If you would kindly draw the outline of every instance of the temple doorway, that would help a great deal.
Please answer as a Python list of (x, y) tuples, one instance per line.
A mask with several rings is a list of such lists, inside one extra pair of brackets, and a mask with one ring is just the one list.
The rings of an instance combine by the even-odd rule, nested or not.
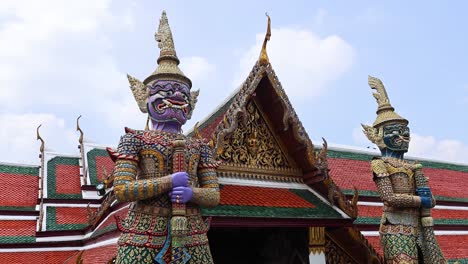
[(230, 228), (222, 227), (212, 227), (208, 233), (211, 251), (213, 257), (214, 263), (233, 264), (302, 264), (309, 263), (308, 236), (308, 228), (263, 228), (241, 227)]

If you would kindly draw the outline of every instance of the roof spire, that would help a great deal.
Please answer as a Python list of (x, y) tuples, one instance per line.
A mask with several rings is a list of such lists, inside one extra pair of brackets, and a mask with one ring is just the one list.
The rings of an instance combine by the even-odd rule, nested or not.
[(268, 23), (267, 30), (262, 47), (261, 54), (260, 52), (259, 62), (261, 65), (265, 65), (269, 63), (269, 59), (266, 50), (267, 43), (270, 39), (271, 35), (271, 20), (269, 15), (267, 13), (264, 14), (268, 17)]
[(147, 77), (144, 82), (145, 86), (154, 80), (173, 80), (180, 81), (186, 83), (191, 87), (191, 83), (190, 79), (185, 76), (178, 66), (180, 62), (177, 56), (175, 48), (172, 34), (165, 11), (163, 11), (162, 14), (157, 32), (155, 34), (155, 38), (158, 43), (158, 47), (160, 48), (160, 54), (157, 60), (158, 65), (156, 70), (148, 77)]

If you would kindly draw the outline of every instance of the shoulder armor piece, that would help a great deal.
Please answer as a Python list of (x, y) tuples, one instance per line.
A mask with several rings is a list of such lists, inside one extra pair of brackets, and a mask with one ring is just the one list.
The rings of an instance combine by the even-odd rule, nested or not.
[(374, 158), (371, 162), (371, 168), (376, 177), (385, 177), (389, 175), (389, 174), (385, 165), (385, 163), (382, 159), (378, 158)]

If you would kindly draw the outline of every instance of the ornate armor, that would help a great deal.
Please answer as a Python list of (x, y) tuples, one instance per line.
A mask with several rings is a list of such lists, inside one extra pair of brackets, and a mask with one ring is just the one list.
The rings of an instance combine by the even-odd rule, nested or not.
[(416, 190), (414, 180), (414, 171), (419, 164), (414, 164), (396, 159), (395, 158), (376, 158), (371, 162), (371, 166), (377, 188), (384, 205), (380, 228), (381, 240), (382, 245), (385, 250), (384, 252), (387, 263), (418, 263), (418, 257), (417, 244), (421, 244), (419, 237), (420, 233), (419, 229), (421, 200), (416, 194)]
[[(171, 201), (168, 193), (171, 189), (172, 157), (173, 152), (172, 143), (178, 134), (156, 131), (142, 131), (127, 129), (127, 133), (121, 138), (117, 151), (111, 153), (117, 160), (114, 175), (114, 191), (119, 201), (132, 201), (127, 217), (123, 219), (118, 219), (118, 228), (122, 233), (118, 241), (119, 247), (117, 262), (128, 263), (153, 263), (158, 257), (167, 263), (171, 261), (170, 250), (169, 228), (168, 224), (171, 217)], [(211, 150), (204, 142), (198, 139), (186, 138), (185, 163), (189, 177), (189, 183), (193, 190), (193, 199), (186, 206), (186, 213), (188, 224), (188, 233), (185, 239), (185, 246), (191, 258), (190, 263), (212, 263), (206, 234), (210, 225), (202, 219), (198, 205), (209, 207), (217, 205), (219, 201), (219, 188), (216, 173), (217, 162), (213, 160)]]
[(408, 150), (410, 138), (410, 132), (408, 126), (408, 121), (396, 113), (390, 103), (387, 93), (383, 84), (379, 79), (369, 76), (369, 86), (377, 91), (373, 95), (376, 99), (378, 104), (377, 117), (372, 127), (363, 124), (364, 132), (369, 140), (377, 145), (382, 153), (382, 157), (376, 157), (371, 162), (371, 167), (373, 174), (373, 178), (381, 198), (384, 204), (380, 227), (380, 237), (386, 263), (446, 263), (433, 231), (433, 222), (429, 209), (435, 206), (435, 201), (427, 184), (427, 180), (422, 173), (422, 165), (404, 160), (403, 156)]

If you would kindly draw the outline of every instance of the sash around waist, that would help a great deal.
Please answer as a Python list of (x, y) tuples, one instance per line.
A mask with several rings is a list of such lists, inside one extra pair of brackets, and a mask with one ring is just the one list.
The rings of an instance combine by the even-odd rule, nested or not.
[[(150, 205), (141, 204), (136, 202), (130, 203), (129, 210), (133, 211), (137, 213), (149, 214), (149, 215), (170, 217), (172, 214), (172, 209), (170, 208), (158, 207)], [(186, 208), (186, 216), (195, 215), (201, 214), (200, 208), (196, 207), (188, 206)]]

